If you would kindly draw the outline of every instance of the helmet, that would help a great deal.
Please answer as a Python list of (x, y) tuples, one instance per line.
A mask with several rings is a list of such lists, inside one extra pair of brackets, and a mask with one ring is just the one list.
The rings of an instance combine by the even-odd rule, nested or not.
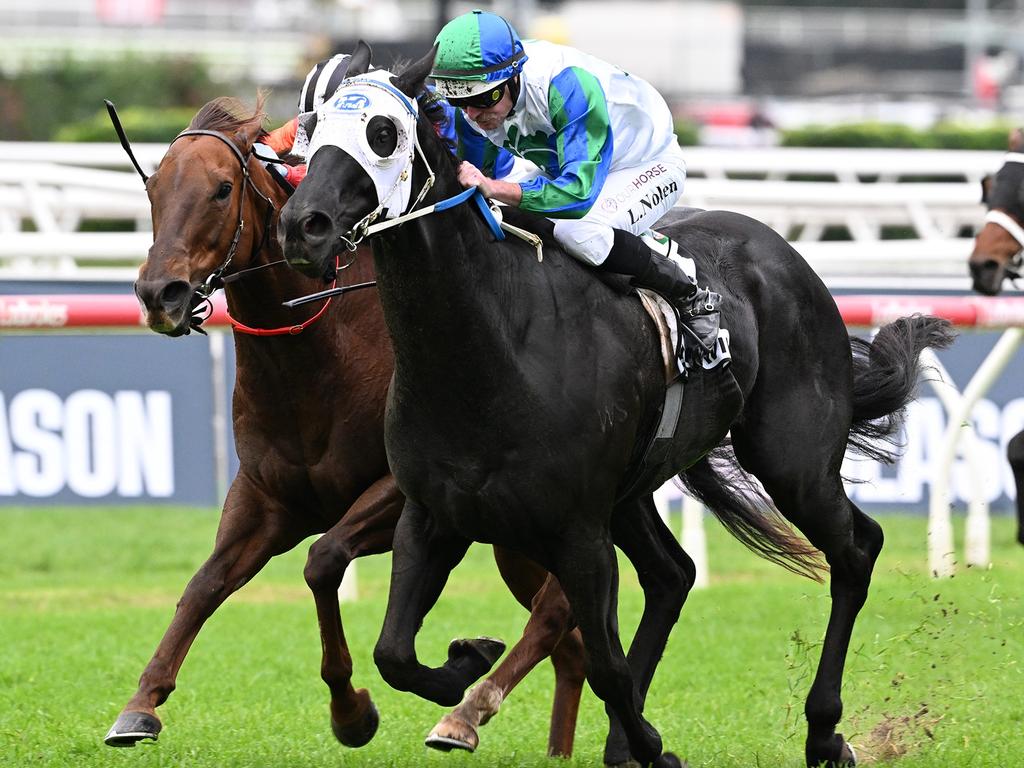
[(475, 10), (455, 18), (444, 26), (435, 41), (438, 47), (432, 74), (440, 94), (450, 99), (463, 99), (483, 93), (518, 74), (527, 58), (523, 45), (513, 27), (502, 17), (485, 11)]
[(313, 112), (330, 96), (336, 91), (346, 76), (350, 54), (337, 54), (314, 66), (307, 75), (298, 99), (298, 113), (304, 113)]

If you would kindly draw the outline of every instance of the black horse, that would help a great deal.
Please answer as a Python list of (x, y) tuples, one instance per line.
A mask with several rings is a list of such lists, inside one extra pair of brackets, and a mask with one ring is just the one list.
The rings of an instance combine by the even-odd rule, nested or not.
[[(596, 276), (548, 241), (542, 263), (533, 248), (511, 239), (497, 242), (473, 205), (461, 205), (387, 229), (373, 241), (378, 285), (395, 353), (395, 370), (387, 404), (386, 441), (391, 467), (407, 499), (395, 536), (391, 594), (375, 661), (389, 684), (436, 701), (448, 685), (449, 670), (427, 668), (416, 659), (414, 635), (471, 541), (499, 542), (545, 565), (561, 582), (588, 649), (588, 680), (613, 720), (604, 762), (667, 766), (680, 765), (641, 713), (649, 683), (688, 584), (685, 553), (646, 511), (651, 491), (685, 467), (684, 482), (749, 546), (800, 572), (816, 574), (818, 549), (831, 566), (833, 603), (820, 664), (806, 703), (808, 765), (854, 763), (852, 750), (835, 728), (842, 714), (840, 690), (848, 642), (883, 540), (881, 528), (849, 501), (839, 470), (847, 445), (878, 454), (870, 439), (892, 432), (916, 385), (920, 350), (951, 343), (949, 324), (931, 317), (904, 318), (881, 329), (873, 344), (850, 338), (830, 294), (800, 256), (769, 227), (735, 213), (702, 212), (662, 228), (696, 258), (703, 281), (724, 295), (723, 320), (733, 336), (733, 366), (690, 375), (677, 430), (663, 461), (642, 487), (623, 495), (636, 455), (659, 420), (666, 383), (650, 322), (635, 297)], [(288, 261), (305, 273), (330, 277), (338, 248), (367, 234), (368, 214), (394, 201), (378, 198), (375, 161), (410, 163), (413, 198), (434, 168), (438, 178), (422, 203), (435, 203), (461, 192), (451, 156), (424, 118), (410, 125), (394, 102), (385, 114), (363, 111), (358, 148), (348, 151), (326, 142), (312, 157), (307, 177), (282, 212), (279, 233)], [(434, 52), (392, 77), (379, 73), (347, 82), (335, 103), (341, 110), (391, 98), (408, 105), (423, 90)], [(613, 539), (645, 575), (645, 612), (627, 657), (620, 646), (616, 615), (617, 575)], [(725, 457), (760, 480), (772, 501), (732, 483), (709, 455), (732, 431)], [(338, 137), (354, 124), (330, 130), (331, 114), (324, 114), (316, 129)], [(814, 544), (791, 536), (770, 502)], [(360, 45), (348, 74), (364, 72), (365, 51)]]
[[(1024, 156), (1024, 134), (1018, 129), (1011, 134), (1009, 146), (1010, 153), (997, 173), (983, 181), (983, 200), (989, 212), (983, 227), (976, 237), (969, 264), (974, 290), (985, 295), (994, 296), (1000, 292), (1005, 280), (1019, 278), (1024, 247)], [(1015, 480), (1017, 495), (1017, 540), (1024, 546), (1024, 430), (1010, 440), (1007, 447), (1007, 455)]]

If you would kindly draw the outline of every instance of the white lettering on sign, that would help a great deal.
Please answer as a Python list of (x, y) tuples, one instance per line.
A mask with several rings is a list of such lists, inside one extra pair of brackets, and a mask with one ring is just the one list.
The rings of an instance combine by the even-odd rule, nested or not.
[(58, 301), (52, 302), (46, 299), (30, 299), (18, 297), (14, 298), (0, 299), (0, 327), (60, 327), (66, 325), (68, 320), (68, 309), (67, 304)]
[[(848, 484), (847, 489), (852, 500), (868, 504), (923, 505), (927, 500), (931, 482), (944, 469), (940, 466), (943, 438), (948, 416), (938, 398), (922, 398), (909, 404), (901, 442), (904, 447), (899, 461), (891, 466), (860, 460), (847, 460), (842, 468), (844, 476), (862, 481)], [(951, 470), (950, 483), (953, 500), (963, 502), (971, 499), (974, 483), (979, 481), (989, 502), (1016, 498), (1016, 486), (1006, 458), (1006, 447), (1009, 441), (1024, 428), (1024, 399), (1011, 400), (1001, 408), (990, 400), (981, 399), (974, 407), (971, 419), (977, 438), (973, 444), (982, 474), (980, 480), (973, 477), (973, 465), (965, 452), (967, 441), (961, 438)]]
[(24, 495), (43, 498), (55, 495), (66, 489), (79, 496), (93, 498), (115, 495), (119, 497), (171, 497), (174, 491), (173, 444), (171, 394), (165, 391), (120, 391), (113, 394), (91, 389), (77, 390), (63, 401), (55, 393), (42, 389), (26, 389), (14, 395), (8, 405), (0, 392), (0, 496)]

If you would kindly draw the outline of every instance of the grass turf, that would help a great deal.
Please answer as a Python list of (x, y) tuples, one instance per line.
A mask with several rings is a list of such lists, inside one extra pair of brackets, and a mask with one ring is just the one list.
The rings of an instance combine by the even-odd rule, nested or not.
[[(359, 560), (360, 600), (342, 607), (358, 685), (369, 687), (382, 716), (380, 730), (368, 747), (353, 751), (336, 744), (328, 729), (327, 690), (319, 679), (319, 645), (314, 610), (301, 576), (306, 546), (277, 559), (213, 615), (195, 643), (178, 677), (178, 689), (159, 711), (165, 726), (158, 743), (119, 751), (104, 746), (101, 739), (130, 695), (173, 612), (180, 590), (211, 548), (218, 511), (171, 509), (2, 509), (0, 518), (0, 765), (91, 766), (505, 766), (600, 765), (606, 723), (602, 707), (588, 689), (584, 694), (573, 761), (555, 763), (544, 757), (553, 676), (547, 663), (529, 676), (482, 733), (476, 754), (440, 754), (422, 748), (422, 738), (443, 712), (442, 707), (390, 690), (380, 679), (370, 658), (386, 603), (389, 557)], [(887, 536), (869, 599), (855, 629), (844, 687), (845, 714), (839, 728), (857, 748), (862, 764), (885, 762), (905, 768), (1015, 765), (1024, 744), (1021, 662), (1024, 658), (1024, 550), (1014, 543), (1010, 519), (994, 519), (992, 568), (964, 569), (952, 580), (932, 581), (926, 574), (925, 520), (887, 515), (880, 520)], [(646, 716), (661, 730), (666, 746), (698, 766), (802, 766), (803, 702), (816, 665), (829, 604), (827, 587), (802, 580), (752, 556), (709, 521), (712, 587), (691, 594), (648, 697)], [(477, 545), (459, 568), (419, 636), (418, 649), (426, 663), (440, 664), (451, 637), (486, 634), (516, 640), (527, 616), (502, 587), (487, 548)], [(629, 565), (623, 567), (620, 615), (623, 628), (634, 628), (643, 604)]]

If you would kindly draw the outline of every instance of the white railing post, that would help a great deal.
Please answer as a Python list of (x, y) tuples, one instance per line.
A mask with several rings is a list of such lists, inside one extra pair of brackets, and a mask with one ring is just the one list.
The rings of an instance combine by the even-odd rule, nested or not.
[(682, 507), (683, 520), (682, 525), (682, 545), (693, 561), (696, 569), (694, 584), (694, 588), (703, 588), (709, 585), (709, 567), (705, 532), (703, 523), (704, 513), (704, 507), (702, 503), (688, 495), (684, 495)]
[[(951, 397), (949, 390), (936, 389), (948, 411), (948, 421), (944, 432), (939, 462), (940, 472), (932, 481), (929, 509), (928, 543), (930, 572), (937, 577), (951, 577), (955, 570), (955, 555), (951, 514), (952, 501), (950, 487), (952, 467), (960, 438), (965, 432), (969, 434), (967, 451), (973, 487), (972, 496), (982, 495), (984, 491), (981, 468), (975, 467), (971, 459), (974, 436), (970, 421), (970, 414), (976, 402), (984, 396), (1009, 362), (1024, 338), (1024, 328), (1011, 328), (1005, 331), (975, 373), (959, 397)], [(967, 542), (965, 559), (972, 565), (987, 565), (989, 560), (989, 525), (986, 504), (971, 502), (966, 529)], [(930, 352), (929, 359), (940, 373), (944, 371)]]

